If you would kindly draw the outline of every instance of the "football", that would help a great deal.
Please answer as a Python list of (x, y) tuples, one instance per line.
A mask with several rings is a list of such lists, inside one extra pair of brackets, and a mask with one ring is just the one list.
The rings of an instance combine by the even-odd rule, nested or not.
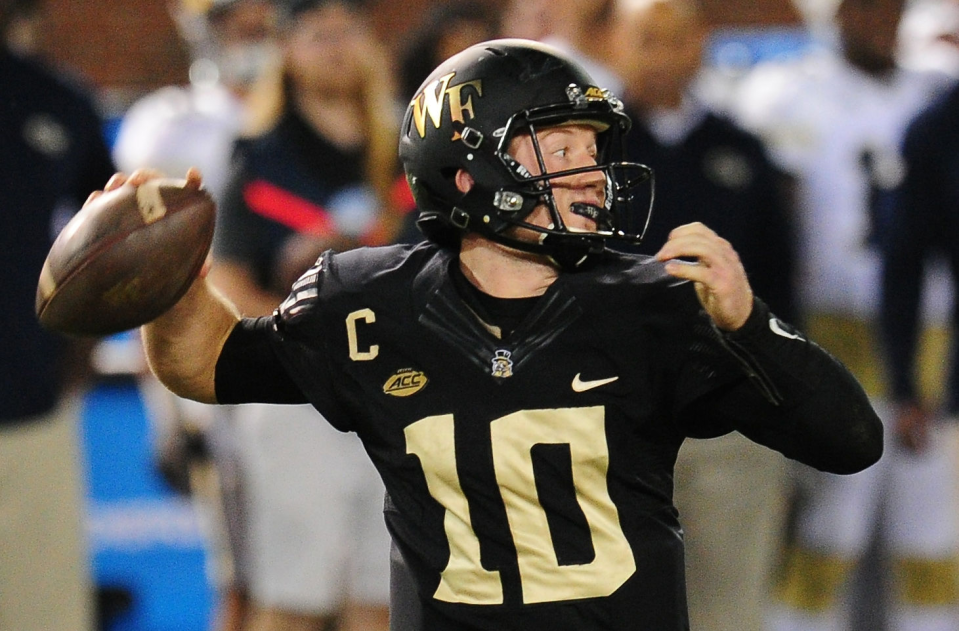
[(95, 199), (74, 216), (57, 237), (48, 254), (40, 275), (36, 298), (36, 314), (45, 328), (65, 334), (81, 336), (103, 336), (130, 329), (153, 320), (174, 305), (187, 290), (203, 266), (212, 241), (215, 222), (215, 205), (208, 192), (185, 180), (155, 179), (136, 187), (126, 184)]

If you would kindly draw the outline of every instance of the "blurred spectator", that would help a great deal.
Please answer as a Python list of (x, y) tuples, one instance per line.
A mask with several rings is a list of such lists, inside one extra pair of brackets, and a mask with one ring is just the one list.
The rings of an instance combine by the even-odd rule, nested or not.
[[(891, 437), (897, 420), (889, 404), (885, 372), (878, 342), (880, 247), (888, 235), (889, 190), (897, 184), (902, 172), (898, 147), (907, 123), (946, 84), (944, 75), (905, 69), (896, 64), (897, 31), (906, 0), (841, 0), (834, 16), (835, 44), (792, 64), (761, 67), (745, 80), (738, 100), (743, 123), (763, 136), (781, 166), (797, 177), (801, 299), (808, 335), (843, 361), (862, 382)], [(919, 451), (892, 439), (880, 463), (866, 472), (845, 478), (796, 469), (800, 486), (793, 537), (786, 555), (771, 621), (773, 630), (809, 630), (845, 628), (850, 576), (878, 529), (894, 563), (897, 607), (892, 625), (895, 629), (958, 629), (955, 560), (959, 535), (955, 524), (956, 498), (954, 477), (932, 475), (956, 458), (941, 444)], [(930, 307), (934, 316), (943, 319), (948, 288), (942, 275), (930, 277)], [(930, 359), (944, 351), (932, 348)]]
[(85, 200), (89, 192), (102, 186), (115, 170), (102, 135), (102, 124), (88, 95), (35, 60), (20, 57), (7, 46), (8, 27), (23, 6), (16, 0), (0, 0), (0, 214), (3, 220), (0, 252), (5, 321), (0, 337), (4, 370), (0, 385), (0, 589), (0, 629), (15, 631), (86, 630), (94, 628), (93, 588), (83, 521), (84, 479), (78, 425), (80, 406), (77, 373), (82, 362), (69, 366), (74, 345), (40, 329), (33, 307), (41, 268), (56, 233)]
[[(904, 144), (905, 177), (896, 197), (887, 243), (883, 280), (882, 310), (884, 339), (889, 357), (895, 418), (895, 441), (908, 450), (921, 453), (955, 449), (958, 431), (956, 422), (959, 403), (956, 322), (959, 275), (959, 115), (959, 87), (957, 83), (948, 94), (916, 119), (907, 132)], [(934, 368), (937, 372), (948, 373), (945, 400), (930, 400), (928, 389), (919, 382), (921, 375), (918, 365), (925, 269), (943, 255), (949, 261), (953, 290), (952, 318), (949, 327), (953, 341), (950, 356), (941, 355)], [(932, 507), (937, 513), (922, 515), (932, 526), (939, 525), (938, 537), (956, 553), (955, 533), (959, 528), (955, 502), (943, 502)], [(927, 575), (925, 588), (938, 590), (942, 601), (954, 603), (958, 587), (954, 568), (955, 558), (945, 557), (940, 573)], [(926, 478), (939, 478), (942, 484), (955, 480), (954, 453), (936, 458), (925, 457), (924, 478), (912, 477), (915, 492), (921, 489)]]
[[(661, 248), (673, 228), (699, 220), (730, 241), (741, 257), (755, 291), (784, 321), (795, 321), (793, 241), (785, 190), (785, 176), (771, 164), (759, 139), (710, 109), (697, 93), (707, 31), (695, 0), (617, 0), (611, 39), (619, 44), (611, 56), (612, 66), (625, 81), (624, 100), (634, 125), (626, 137), (628, 159), (649, 165), (655, 171), (655, 206), (645, 238), (637, 250), (652, 255)], [(690, 627), (694, 629), (760, 631), (785, 514), (786, 468), (784, 459), (735, 433), (711, 440), (687, 441), (680, 452), (675, 474), (675, 498), (685, 536)]]
[(129, 171), (147, 165), (157, 167), (172, 175), (183, 175), (191, 165), (201, 170), (206, 188), (220, 201), (228, 175), (229, 159), (233, 142), (239, 133), (244, 120), (244, 102), (251, 86), (264, 70), (277, 60), (273, 36), (275, 10), (271, 0), (208, 0), (201, 6), (190, 0), (178, 0), (173, 9), (180, 33), (190, 48), (192, 60), (188, 86), (167, 86), (139, 100), (125, 113), (114, 148), (114, 156), (120, 168)]
[(2, 34), (5, 48), (14, 53), (23, 56), (28, 56), (37, 52), (37, 37), (42, 17), (42, 5), (41, 0), (3, 0), (11, 9), (8, 16), (4, 18), (3, 30)]
[[(905, 177), (895, 199), (884, 266), (882, 306), (884, 339), (892, 360), (890, 367), (893, 399), (903, 413), (917, 416), (914, 421), (898, 424), (904, 431), (901, 439), (918, 448), (927, 444), (931, 411), (917, 380), (916, 359), (920, 328), (924, 270), (935, 258), (944, 254), (954, 268), (959, 262), (959, 252), (953, 238), (957, 226), (954, 216), (959, 209), (959, 179), (954, 177), (959, 166), (959, 107), (959, 84), (912, 123), (904, 142)], [(947, 391), (948, 400), (940, 402), (951, 416), (959, 404), (959, 388), (952, 387), (956, 379), (952, 376)]]
[[(278, 35), (282, 64), (254, 90), (251, 134), (236, 144), (232, 177), (223, 201), (214, 246), (214, 264), (209, 278), (248, 315), (269, 315), (287, 295), (293, 283), (327, 247), (341, 250), (367, 243), (384, 243), (395, 235), (395, 223), (386, 210), (390, 186), (397, 171), (393, 92), (388, 60), (375, 42), (361, 3), (342, 0), (293, 0), (282, 7)], [(249, 583), (253, 611), (248, 629), (257, 631), (323, 629), (335, 622), (339, 631), (387, 629), (389, 538), (382, 513), (384, 488), (356, 437), (336, 432), (309, 406), (252, 405), (234, 410), (244, 480)]]
[[(250, 88), (266, 69), (278, 62), (274, 38), (276, 11), (272, 0), (179, 0), (170, 6), (181, 36), (189, 48), (192, 61), (187, 86), (166, 86), (138, 100), (124, 115), (113, 150), (118, 167), (127, 172), (149, 165), (173, 176), (182, 176), (191, 165), (200, 168), (207, 188), (219, 204), (228, 178), (233, 145), (245, 121)], [(192, 496), (209, 546), (208, 573), (219, 595), (213, 627), (224, 631), (242, 630), (248, 609), (242, 507), (243, 484), (235, 443), (237, 437), (228, 411), (174, 397), (145, 369), (138, 380), (155, 434), (159, 469), (174, 488)], [(108, 341), (97, 350), (126, 343), (140, 360), (126, 369), (143, 370), (138, 340), (129, 337)], [(111, 366), (113, 373), (122, 367)]]
[(541, 41), (556, 47), (570, 55), (586, 69), (599, 87), (610, 90), (614, 94), (622, 94), (622, 80), (608, 67), (607, 58), (609, 45), (620, 45), (611, 41), (607, 34), (614, 0), (510, 0), (506, 4), (500, 20), (500, 34), (505, 37), (519, 37)]
[(474, 0), (454, 0), (432, 6), (421, 22), (417, 24), (403, 45), (399, 67), (401, 104), (403, 109), (435, 67), (448, 58), (473, 44), (494, 38), (496, 27), (494, 17), (488, 4)]

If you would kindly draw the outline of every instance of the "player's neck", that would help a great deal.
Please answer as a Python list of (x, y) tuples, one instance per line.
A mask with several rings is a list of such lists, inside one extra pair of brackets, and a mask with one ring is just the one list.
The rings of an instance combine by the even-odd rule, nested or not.
[(467, 279), (480, 290), (489, 295), (502, 298), (522, 298), (542, 295), (556, 279), (558, 271), (545, 257), (513, 249), (473, 234), (468, 234), (463, 237), (460, 253), (460, 266)]

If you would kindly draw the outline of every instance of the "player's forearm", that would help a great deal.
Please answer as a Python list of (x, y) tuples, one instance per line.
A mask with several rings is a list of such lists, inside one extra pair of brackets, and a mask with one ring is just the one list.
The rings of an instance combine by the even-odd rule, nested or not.
[(754, 440), (773, 448), (792, 458), (824, 471), (845, 474), (857, 472), (875, 463), (882, 454), (882, 426), (861, 386), (843, 365), (792, 327), (775, 319), (761, 305), (759, 317), (750, 321), (748, 329), (727, 338), (737, 354), (746, 358), (753, 367), (754, 385), (764, 385), (759, 389), (768, 405), (732, 397), (727, 403), (733, 407), (725, 412), (739, 421), (737, 429)]
[(881, 422), (858, 383), (844, 370), (828, 370), (814, 396), (791, 397), (793, 407), (785, 408), (779, 421), (786, 427), (773, 429), (778, 450), (791, 458), (823, 471), (839, 474), (852, 474), (863, 470), (879, 461), (883, 450), (883, 434)]
[(179, 396), (206, 403), (216, 403), (215, 386), (215, 374), (216, 364), (225, 341), (239, 320), (239, 315), (234, 307), (204, 279), (198, 279), (191, 287), (185, 296), (170, 310), (152, 322), (142, 327), (142, 336), (148, 364), (153, 372), (166, 387)]

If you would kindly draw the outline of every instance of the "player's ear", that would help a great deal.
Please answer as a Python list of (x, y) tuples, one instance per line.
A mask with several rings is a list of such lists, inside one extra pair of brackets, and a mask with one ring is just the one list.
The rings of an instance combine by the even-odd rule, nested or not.
[(468, 172), (460, 168), (455, 175), (455, 183), (459, 191), (465, 194), (470, 191), (474, 184), (474, 180)]

